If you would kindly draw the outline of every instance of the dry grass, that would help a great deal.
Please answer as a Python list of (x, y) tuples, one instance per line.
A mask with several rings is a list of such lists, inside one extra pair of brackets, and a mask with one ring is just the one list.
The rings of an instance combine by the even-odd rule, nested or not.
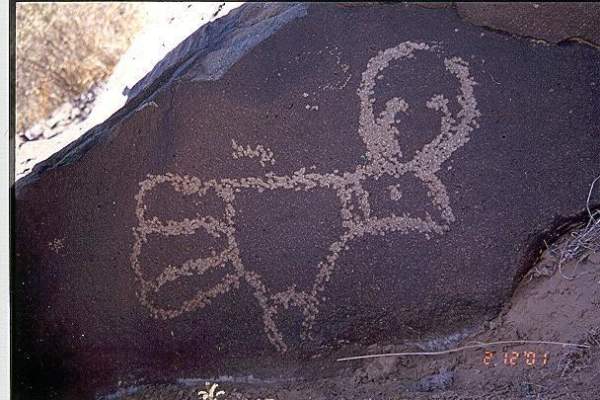
[(22, 131), (47, 116), (56, 108), (63, 103), (87, 90), (107, 77), (141, 26), (140, 8), (144, 5), (129, 3), (17, 3), (16, 10), (16, 95), (17, 131)]
[[(550, 264), (544, 263), (540, 263), (534, 268), (529, 271), (527, 275), (530, 280), (537, 277), (544, 276), (548, 277), (554, 274), (556, 269), (563, 278), (569, 280), (573, 280), (580, 276), (577, 272), (580, 263), (593, 254), (600, 254), (600, 209), (593, 209), (592, 204), (597, 202), (600, 198), (600, 175), (591, 182), (586, 203), (586, 208), (588, 216), (588, 220), (586, 224), (575, 229), (567, 236), (550, 245), (546, 244), (546, 249), (555, 261)], [(576, 261), (572, 271), (568, 274), (563, 271), (563, 267), (570, 261)], [(589, 271), (581, 273), (581, 275), (590, 273)]]
[(583, 227), (572, 232), (566, 244), (559, 246), (552, 250), (558, 255), (558, 267), (559, 271), (564, 278), (571, 280), (577, 277), (574, 270), (571, 276), (565, 275), (562, 270), (562, 266), (566, 263), (572, 260), (576, 260), (575, 270), (578, 264), (591, 254), (600, 253), (600, 209), (595, 210), (591, 209), (591, 202), (594, 197), (595, 192), (600, 193), (596, 188), (600, 182), (600, 175), (591, 184), (587, 198), (586, 207), (589, 217), (588, 223)]

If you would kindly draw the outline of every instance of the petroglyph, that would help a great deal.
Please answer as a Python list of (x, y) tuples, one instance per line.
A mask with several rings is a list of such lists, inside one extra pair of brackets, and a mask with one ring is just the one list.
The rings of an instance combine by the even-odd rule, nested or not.
[[(468, 63), (459, 57), (444, 58), (445, 69), (457, 80), (459, 93), (456, 100), (461, 109), (455, 116), (450, 112), (449, 101), (443, 94), (435, 94), (424, 106), (440, 114), (440, 133), (416, 152), (413, 158), (405, 161), (398, 139), (402, 134), (396, 125), (413, 105), (398, 96), (386, 101), (384, 110), (376, 117), (374, 110), (376, 81), (392, 61), (414, 58), (418, 52), (440, 52), (440, 48), (426, 43), (405, 42), (380, 52), (369, 60), (357, 92), (360, 102), (358, 134), (366, 146), (364, 161), (358, 160), (354, 171), (308, 172), (303, 167), (289, 175), (277, 175), (273, 173), (236, 179), (225, 178), (202, 181), (198, 178), (170, 173), (162, 175), (150, 175), (140, 183), (140, 189), (135, 198), (137, 202), (136, 213), (139, 224), (133, 229), (134, 239), (131, 264), (140, 286), (138, 293), (139, 300), (155, 318), (168, 319), (201, 309), (210, 304), (212, 299), (245, 285), (250, 287), (263, 313), (262, 318), (265, 334), (278, 351), (284, 352), (288, 347), (274, 319), (280, 311), (293, 306), (301, 310), (303, 315), (303, 337), (309, 337), (325, 291), (341, 255), (351, 247), (354, 242), (367, 235), (385, 235), (390, 232), (398, 232), (402, 234), (419, 233), (428, 238), (433, 234), (443, 234), (455, 220), (445, 185), (436, 174), (453, 153), (468, 142), (471, 132), (478, 127), (477, 119), (480, 115), (473, 90), (476, 83), (471, 76)], [(279, 190), (309, 191), (314, 190), (330, 190), (335, 192), (339, 203), (340, 223), (344, 232), (328, 246), (329, 254), (319, 262), (313, 286), (306, 290), (300, 290), (293, 284), (278, 293), (265, 285), (260, 274), (247, 268), (242, 258), (236, 237), (236, 210), (233, 200), (249, 191), (265, 192)], [(224, 240), (226, 246), (219, 252), (214, 251), (207, 257), (186, 260), (182, 265), (168, 265), (157, 277), (149, 278), (140, 262), (140, 255), (150, 235), (191, 235), (202, 229), (209, 235)], [(368, 192), (364, 183), (376, 181), (383, 176), (398, 179), (407, 173), (413, 175), (426, 187), (432, 206), (441, 214), (436, 220), (426, 211), (424, 217), (415, 216), (408, 210), (383, 216), (372, 216)], [(202, 197), (212, 192), (224, 202), (224, 214), (219, 216), (202, 215), (177, 221), (160, 221), (157, 217), (147, 218), (145, 200), (146, 194), (167, 183), (176, 191), (186, 195)], [(196, 294), (178, 307), (169, 308), (158, 303), (153, 297), (166, 283), (220, 269), (230, 271), (211, 287), (199, 289)], [(260, 146), (253, 150), (239, 146), (234, 140), (234, 157), (260, 157), (261, 163), (274, 162), (271, 151)], [(401, 198), (400, 184), (387, 187), (393, 201)]]
[(390, 198), (395, 201), (397, 201), (401, 199), (402, 197), (402, 193), (400, 189), (400, 185), (398, 184), (394, 185), (389, 185), (387, 188), (390, 193)]
[(56, 238), (48, 243), (48, 246), (51, 250), (57, 254), (59, 254), (61, 250), (63, 250), (65, 246), (64, 245), (64, 238)]
[(326, 90), (340, 90), (345, 88), (348, 84), (353, 74), (348, 74), (344, 80), (344, 75), (350, 70), (350, 66), (348, 64), (342, 63), (341, 58), (341, 53), (337, 46), (332, 49), (328, 49), (328, 54), (335, 57), (336, 61), (336, 65), (342, 72), (341, 74), (343, 81), (331, 82), (326, 85), (321, 89)]
[(231, 156), (235, 159), (238, 159), (244, 157), (253, 158), (258, 157), (261, 166), (266, 168), (267, 162), (274, 166), (275, 162), (273, 153), (270, 148), (266, 148), (261, 145), (257, 145), (253, 150), (248, 144), (245, 149), (243, 146), (239, 145), (232, 139), (232, 147), (234, 151)]

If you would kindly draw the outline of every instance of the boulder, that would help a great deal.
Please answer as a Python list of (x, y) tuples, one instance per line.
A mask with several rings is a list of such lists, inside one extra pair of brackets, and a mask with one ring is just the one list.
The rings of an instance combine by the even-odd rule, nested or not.
[(529, 38), (540, 39), (553, 43), (558, 43), (566, 41), (577, 41), (584, 42), (596, 47), (600, 46), (600, 4), (593, 2), (475, 2), (456, 2), (455, 5), (459, 15), (469, 22)]
[(14, 262), (11, 272), (14, 398), (92, 398), (123, 385), (221, 376), (254, 377), (262, 379), (305, 379), (313, 374), (336, 373), (335, 356), (350, 355), (368, 346), (437, 339), (470, 331), (497, 315), (512, 293), (514, 286), (562, 221), (582, 212), (590, 183), (599, 170), (600, 53), (588, 46), (546, 46), (488, 31), (464, 22), (450, 9), (431, 10), (412, 5), (341, 6), (334, 4), (267, 4), (249, 3), (201, 29), (168, 56), (133, 91), (127, 104), (112, 117), (40, 165), (15, 185)]

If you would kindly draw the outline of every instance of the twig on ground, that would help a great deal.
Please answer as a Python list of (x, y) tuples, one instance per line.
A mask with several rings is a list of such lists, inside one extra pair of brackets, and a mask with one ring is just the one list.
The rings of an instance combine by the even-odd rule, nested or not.
[(433, 356), (444, 355), (463, 351), (471, 349), (487, 348), (492, 346), (505, 345), (539, 344), (552, 345), (559, 345), (563, 347), (590, 348), (590, 345), (563, 342), (530, 340), (514, 340), (510, 341), (478, 342), (474, 344), (463, 346), (457, 348), (440, 351), (424, 352), (408, 352), (392, 353), (378, 354), (355, 356), (340, 358), (335, 361), (346, 361), (364, 359), (388, 357), (422, 356)]

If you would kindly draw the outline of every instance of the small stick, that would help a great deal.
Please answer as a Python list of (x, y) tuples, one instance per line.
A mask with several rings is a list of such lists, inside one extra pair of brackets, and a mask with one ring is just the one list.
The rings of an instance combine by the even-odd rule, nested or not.
[(545, 341), (515, 340), (517, 341), (478, 342), (472, 345), (468, 345), (452, 349), (442, 351), (424, 352), (408, 352), (394, 353), (380, 354), (366, 355), (347, 357), (337, 359), (336, 361), (346, 361), (364, 359), (387, 357), (418, 356), (432, 356), (443, 355), (462, 351), (470, 349), (474, 349), (483, 348), (500, 345), (534, 344), (559, 345), (565, 347), (589, 348), (592, 346), (572, 343)]
[(596, 213), (592, 213), (590, 207), (590, 203), (594, 187), (597, 181), (600, 180), (600, 175), (593, 180), (593, 181), (590, 188), (587, 199), (586, 204), (586, 208), (590, 217), (592, 221), (596, 222), (594, 217)]

